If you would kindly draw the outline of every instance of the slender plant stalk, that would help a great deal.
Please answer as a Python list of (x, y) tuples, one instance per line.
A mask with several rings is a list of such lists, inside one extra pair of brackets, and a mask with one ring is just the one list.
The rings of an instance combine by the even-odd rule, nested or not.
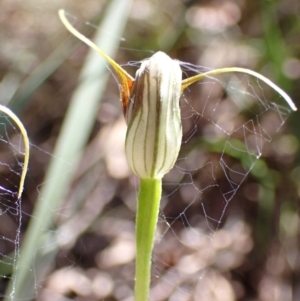
[(140, 185), (138, 199), (136, 222), (136, 268), (135, 275), (136, 279), (135, 288), (135, 301), (148, 301), (151, 273), (151, 262), (152, 252), (154, 244), (155, 234), (157, 224), (162, 188), (162, 179), (140, 179)]

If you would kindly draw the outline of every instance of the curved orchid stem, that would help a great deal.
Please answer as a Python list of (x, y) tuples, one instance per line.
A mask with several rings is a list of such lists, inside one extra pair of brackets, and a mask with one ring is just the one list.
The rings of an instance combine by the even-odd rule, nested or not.
[(21, 196), (23, 191), (24, 185), (24, 183), (28, 167), (29, 159), (29, 141), (27, 133), (25, 128), (20, 120), (11, 110), (4, 106), (0, 105), (0, 111), (1, 111), (8, 115), (17, 125), (21, 132), (23, 138), (24, 146), (24, 162), (20, 180), (18, 192), (18, 200)]
[(79, 32), (70, 24), (65, 15), (65, 11), (61, 8), (59, 11), (59, 16), (61, 20), (65, 26), (71, 33), (82, 41), (89, 46), (107, 60), (107, 61), (115, 70), (118, 74), (122, 74), (127, 77), (133, 79), (124, 69), (111, 58), (95, 44), (94, 43)]
[(118, 75), (121, 82), (120, 88), (122, 104), (123, 104), (123, 110), (124, 114), (125, 114), (127, 107), (128, 101), (130, 97), (130, 94), (134, 81), (133, 77), (131, 76), (118, 64), (103, 51), (94, 43), (79, 32), (73, 27), (67, 19), (65, 15), (65, 11), (63, 9), (59, 10), (59, 16), (61, 20), (64, 25), (71, 33), (90, 47), (103, 57), (113, 68)]
[(297, 109), (291, 98), (290, 98), (286, 92), (285, 92), (269, 79), (258, 73), (249, 69), (236, 67), (228, 67), (230, 68), (225, 68), (217, 69), (200, 74), (190, 77), (182, 81), (182, 91), (190, 85), (205, 78), (206, 77), (208, 77), (224, 73), (235, 72), (243, 73), (251, 75), (263, 81), (281, 95), (289, 105), (290, 106), (292, 110), (296, 111)]

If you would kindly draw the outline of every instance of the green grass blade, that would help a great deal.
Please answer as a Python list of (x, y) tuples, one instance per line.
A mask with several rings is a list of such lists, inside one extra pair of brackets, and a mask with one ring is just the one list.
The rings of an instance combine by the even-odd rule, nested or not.
[[(31, 221), (27, 231), (16, 267), (15, 273), (7, 291), (5, 300), (29, 300), (35, 297), (36, 290), (48, 269), (52, 261), (56, 248), (55, 238), (48, 236), (56, 234), (50, 230), (50, 225), (53, 220), (56, 210), (60, 207), (65, 195), (70, 187), (74, 170), (76, 169), (80, 154), (86, 143), (90, 135), (96, 116), (97, 109), (107, 81), (109, 73), (106, 68), (106, 62), (96, 54), (91, 51), (87, 58), (79, 79), (80, 84), (74, 93), (72, 99), (53, 153), (53, 158), (49, 165), (44, 184), (41, 191), (41, 196), (35, 207)], [(132, 0), (125, 0), (123, 1), (116, 0), (111, 1), (102, 24), (100, 24), (101, 32), (99, 30), (94, 39), (95, 43), (101, 47), (109, 56), (113, 57), (118, 47), (119, 40), (115, 38), (121, 36), (127, 19)], [(45, 243), (51, 241), (52, 254), (49, 258), (49, 253)], [(66, 172), (66, 165), (61, 162), (67, 162), (69, 168)], [(62, 25), (62, 31), (66, 29)]]

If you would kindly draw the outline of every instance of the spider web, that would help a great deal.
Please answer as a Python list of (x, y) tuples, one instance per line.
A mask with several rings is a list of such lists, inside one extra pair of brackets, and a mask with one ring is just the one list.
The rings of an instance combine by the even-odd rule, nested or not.
[[(272, 138), (281, 131), (291, 110), (281, 98), (261, 82), (247, 75), (231, 75), (204, 79), (185, 92), (181, 100), (183, 131), (182, 149), (175, 167), (163, 180), (163, 194), (153, 261), (151, 300), (233, 300), (234, 294), (233, 289), (221, 272), (230, 270), (242, 262), (253, 246), (249, 228), (239, 215), (228, 209), (229, 205), (247, 197), (240, 187), (247, 178), (261, 172), (259, 162), (261, 156), (267, 153)], [(57, 213), (57, 229), (53, 231), (54, 241), (43, 246), (42, 251), (46, 252), (52, 243), (60, 248), (57, 261), (62, 260), (47, 277), (35, 280), (35, 300), (46, 300), (68, 295), (73, 300), (72, 293), (88, 300), (92, 295), (103, 299), (113, 295), (116, 300), (132, 300), (134, 265), (134, 212), (138, 181), (127, 174), (118, 176), (124, 180), (119, 181), (113, 172), (106, 168), (110, 163), (107, 151), (99, 149), (98, 135), (86, 150), (67, 200)], [(7, 280), (18, 276), (12, 272), (18, 265), (19, 249), (24, 217), (21, 200), (16, 199), (23, 162), (23, 151), (22, 138), (18, 130), (8, 118), (1, 113), (0, 129), (1, 133), (1, 180), (0, 189), (1, 197), (0, 276), (4, 293)], [(111, 148), (124, 144), (119, 133), (125, 130), (124, 122), (116, 119), (113, 131), (109, 126), (104, 130), (109, 130), (100, 140)], [(115, 170), (123, 166), (124, 154), (117, 153), (119, 166)], [(34, 264), (32, 270), (28, 267), (28, 273), (36, 275), (36, 268)], [(108, 141), (108, 136), (118, 136), (113, 142)], [(48, 153), (34, 146), (30, 146), (46, 155)], [(109, 103), (105, 103), (102, 110), (108, 110)], [(95, 264), (87, 256), (94, 256)], [(62, 162), (68, 169), (68, 162)]]
[[(164, 206), (161, 211), (159, 228), (160, 232), (156, 249), (154, 273), (159, 280), (152, 290), (152, 300), (216, 300), (235, 300), (235, 294), (228, 281), (221, 272), (233, 269), (245, 260), (246, 254), (251, 251), (253, 244), (249, 228), (241, 218), (241, 215), (232, 213), (227, 209), (231, 201), (238, 202), (248, 197), (246, 193), (237, 194), (242, 184), (248, 176), (263, 172), (258, 161), (263, 154), (268, 152), (272, 138), (280, 132), (290, 112), (283, 100), (260, 81), (247, 75), (230, 74), (224, 77), (208, 78), (194, 87), (184, 95), (181, 101), (184, 136), (181, 152), (176, 166), (164, 179), (165, 196), (163, 202)], [(163, 251), (170, 245), (176, 245), (169, 241), (179, 241), (181, 246), (174, 250)], [(182, 202), (180, 210), (174, 210), (181, 198)]]
[(0, 113), (0, 165), (0, 218), (1, 222), (0, 245), (0, 268), (1, 272), (0, 277), (4, 283), (9, 280), (17, 264), (20, 245), (20, 237), (22, 222), (22, 208), (21, 210), (22, 203), (21, 199), (18, 199), (18, 194), (20, 178), (22, 172), (24, 159), (24, 154), (23, 139), (18, 128), (10, 118), (3, 113)]

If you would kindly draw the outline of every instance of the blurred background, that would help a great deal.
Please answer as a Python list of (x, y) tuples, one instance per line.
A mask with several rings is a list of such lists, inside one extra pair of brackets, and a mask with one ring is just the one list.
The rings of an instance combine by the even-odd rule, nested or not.
[[(128, 168), (124, 152), (126, 128), (119, 99), (118, 80), (109, 67), (99, 56), (87, 55), (89, 48), (69, 33), (60, 22), (57, 11), (63, 8), (72, 24), (104, 49), (133, 76), (141, 61), (159, 50), (183, 62), (184, 77), (213, 68), (236, 66), (252, 69), (271, 79), (287, 92), (297, 105), (300, 94), (300, 4), (298, 0), (257, 1), (243, 0), (234, 1), (226, 0), (203, 1), (191, 0), (75, 1), (3, 0), (0, 5), (0, 103), (10, 108), (19, 116), (27, 130), (31, 145), (30, 163), (21, 204), (16, 201), (16, 194), (22, 161), (20, 136), (16, 128), (1, 115), (1, 143), (0, 147), (1, 175), (0, 186), (13, 193), (1, 194), (0, 234), (0, 296), (5, 300), (132, 300), (134, 280), (134, 222), (138, 180)], [(249, 165), (244, 156), (226, 149), (225, 144), (229, 137), (235, 146), (246, 137), (237, 132), (235, 137), (217, 133), (217, 128), (236, 130), (251, 117), (249, 113), (231, 106), (230, 93), (223, 88), (228, 78), (221, 78), (214, 90), (203, 85), (187, 92), (181, 101), (184, 121), (183, 147), (177, 167), (166, 177), (153, 262), (151, 300), (223, 300), (300, 301), (299, 222), (300, 170), (299, 139), (299, 112), (288, 113), (287, 106), (279, 108), (275, 118), (263, 104), (249, 104), (248, 108), (253, 107), (252, 116), (272, 138), (270, 143), (263, 143), (261, 158)], [(221, 159), (242, 170), (229, 198), (224, 196), (231, 179), (216, 166)], [(200, 106), (213, 98), (225, 99), (217, 114), (224, 113), (222, 126), (210, 115), (205, 115)], [(278, 100), (278, 95), (271, 94), (257, 82), (249, 79), (245, 85), (235, 86), (241, 98), (245, 87), (261, 93), (256, 99)]]

